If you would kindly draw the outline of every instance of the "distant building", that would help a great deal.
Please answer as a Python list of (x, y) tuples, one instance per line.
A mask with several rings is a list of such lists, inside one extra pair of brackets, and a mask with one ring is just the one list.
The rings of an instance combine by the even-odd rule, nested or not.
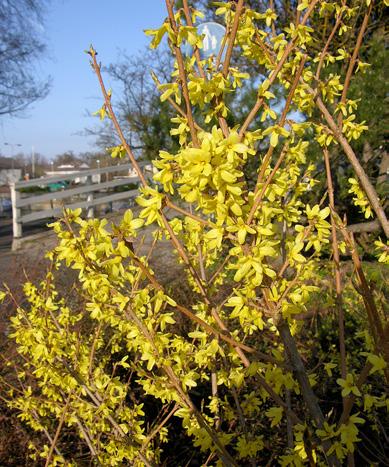
[(0, 156), (0, 186), (8, 185), (17, 181), (21, 179), (22, 175), (22, 169), (18, 165), (17, 161), (13, 160), (14, 159), (8, 157)]
[[(66, 180), (66, 175), (74, 174), (90, 168), (86, 163), (81, 163), (80, 165), (66, 164), (59, 165), (57, 168), (52, 167), (52, 169), (45, 172), (45, 175), (49, 177), (59, 176), (64, 175), (64, 180)], [(85, 183), (87, 180), (87, 176), (83, 177), (82, 176), (74, 179), (74, 183), (78, 184), (79, 183)]]

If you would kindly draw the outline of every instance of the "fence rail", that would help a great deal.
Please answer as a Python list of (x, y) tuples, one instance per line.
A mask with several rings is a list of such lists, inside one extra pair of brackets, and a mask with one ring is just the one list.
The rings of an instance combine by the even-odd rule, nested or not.
[(98, 174), (110, 173), (128, 171), (132, 169), (132, 164), (122, 164), (114, 166), (105, 167), (93, 169), (88, 169), (77, 172), (67, 174), (59, 175), (52, 177), (46, 177), (37, 179), (33, 179), (25, 181), (19, 181), (14, 184), (17, 189), (38, 186), (46, 186), (53, 183), (69, 180), (73, 180), (81, 177), (81, 178)]
[[(86, 213), (87, 217), (93, 217), (94, 213), (94, 207), (102, 204), (111, 203), (115, 201), (128, 200), (134, 197), (138, 194), (138, 190), (128, 190), (117, 193), (105, 193), (105, 191), (118, 187), (139, 182), (138, 176), (126, 176), (108, 181), (95, 183), (92, 178), (93, 175), (129, 172), (132, 168), (131, 164), (118, 165), (94, 169), (89, 169), (72, 173), (23, 181), (19, 181), (10, 185), (13, 217), (13, 234), (14, 238), (20, 238), (22, 235), (22, 226), (26, 223), (42, 219), (61, 216), (64, 208), (74, 209), (79, 208), (86, 209)], [(76, 179), (86, 179), (86, 183), (76, 187), (71, 187), (49, 193), (35, 194), (22, 193), (22, 190), (26, 188), (48, 186), (51, 184)], [(30, 212), (22, 212), (22, 208), (37, 206), (37, 205), (50, 202), (50, 208), (36, 209)], [(71, 198), (78, 195), (87, 195), (87, 199), (74, 201)], [(63, 200), (61, 207), (54, 207), (53, 202), (59, 200)], [(146, 172), (150, 170), (151, 166), (143, 166)], [(101, 191), (105, 195), (97, 197), (94, 196)]]

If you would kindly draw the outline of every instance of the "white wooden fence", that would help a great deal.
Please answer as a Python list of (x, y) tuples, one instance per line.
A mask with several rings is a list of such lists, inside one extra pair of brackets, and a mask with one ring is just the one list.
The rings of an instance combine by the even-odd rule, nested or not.
[[(126, 176), (118, 177), (110, 181), (94, 183), (92, 176), (97, 174), (120, 173), (124, 173), (128, 174), (132, 167), (130, 164), (119, 165), (94, 169), (89, 169), (79, 172), (70, 174), (66, 174), (23, 181), (10, 184), (13, 219), (13, 234), (14, 238), (20, 238), (22, 235), (22, 225), (32, 221), (54, 217), (58, 217), (62, 215), (64, 207), (72, 209), (80, 208), (85, 209), (87, 217), (93, 217), (94, 213), (94, 206), (121, 200), (128, 200), (138, 194), (138, 189), (114, 193), (101, 194), (103, 196), (94, 196), (100, 192), (121, 186), (138, 182), (139, 178), (135, 176)], [(48, 193), (38, 194), (23, 193), (21, 190), (26, 188), (47, 186), (54, 183), (78, 179), (85, 179), (86, 176), (87, 182), (78, 186), (70, 186), (61, 190)], [(50, 209), (37, 209), (37, 205), (50, 202)], [(74, 195), (87, 195), (86, 200), (71, 200)], [(54, 207), (53, 201), (63, 200), (61, 207)], [(26, 207), (30, 207), (30, 212), (24, 212)], [(150, 166), (143, 167), (147, 171)], [(32, 211), (32, 206), (35, 206)]]

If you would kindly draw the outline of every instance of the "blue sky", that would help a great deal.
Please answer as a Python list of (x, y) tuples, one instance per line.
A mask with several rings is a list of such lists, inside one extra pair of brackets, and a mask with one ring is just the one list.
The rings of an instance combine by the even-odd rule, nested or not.
[(15, 118), (3, 117), (0, 121), (0, 154), (9, 155), (9, 146), (4, 146), (4, 142), (23, 145), (19, 149), (26, 153), (30, 153), (32, 146), (38, 152), (50, 158), (69, 149), (75, 152), (93, 150), (93, 138), (77, 135), (87, 127), (93, 127), (96, 123), (96, 117), (87, 117), (87, 111), (95, 111), (101, 106), (102, 102), (96, 77), (90, 67), (88, 57), (84, 52), (91, 43), (98, 52), (102, 64), (118, 61), (120, 49), (129, 54), (136, 53), (148, 44), (149, 40), (144, 34), (143, 29), (159, 27), (165, 16), (165, 2), (161, 0), (113, 0), (109, 2), (102, 0), (53, 0), (46, 17), (44, 34), (48, 47), (47, 57), (37, 68), (43, 76), (52, 75), (52, 89), (47, 98), (34, 104), (32, 108), (28, 109), (24, 118)]

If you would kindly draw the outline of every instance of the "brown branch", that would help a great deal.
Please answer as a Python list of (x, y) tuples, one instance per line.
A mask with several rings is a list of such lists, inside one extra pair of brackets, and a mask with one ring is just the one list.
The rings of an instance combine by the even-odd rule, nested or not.
[[(187, 119), (187, 115), (183, 109), (169, 96), (167, 99), (167, 100), (174, 109), (182, 116), (186, 119)], [(196, 121), (194, 121), (194, 125), (196, 130), (201, 131), (203, 131), (201, 127), (198, 125)], [(160, 85), (161, 84), (158, 78), (156, 76), (155, 78), (155, 82)]]
[(260, 47), (265, 54), (267, 59), (268, 59), (272, 66), (275, 62), (270, 52), (269, 52), (268, 48), (263, 42), (261, 37), (257, 31), (255, 31), (255, 43), (260, 46)]
[(286, 119), (287, 114), (289, 111), (295, 92), (300, 78), (304, 69), (304, 66), (307, 59), (307, 55), (304, 55), (301, 60), (295, 76), (291, 87), (287, 97), (285, 105), (281, 116), (279, 121), (278, 126), (284, 126)]
[(72, 393), (70, 393), (65, 404), (55, 435), (53, 439), (46, 459), (45, 466), (46, 467), (48, 467), (51, 461), (52, 456), (56, 445), (66, 417)]
[[(258, 112), (262, 106), (264, 101), (264, 97), (259, 97), (254, 106), (246, 118), (239, 132), (240, 139), (242, 139), (245, 133), (252, 122), (256, 116)], [(286, 60), (294, 47), (294, 43), (292, 40), (287, 46), (282, 57), (281, 58), (276, 67), (271, 73), (268, 78), (269, 84), (269, 88), (273, 84), (282, 68)]]
[[(191, 104), (190, 99), (185, 68), (183, 56), (180, 48), (176, 44), (172, 44), (172, 45), (177, 61), (179, 76), (182, 90), (186, 106), (186, 112), (188, 123), (190, 130), (193, 143), (195, 147), (199, 147), (199, 141), (197, 136), (197, 132), (195, 128)], [(166, 0), (166, 4), (168, 13), (169, 21), (173, 32), (177, 35), (178, 31), (177, 26), (174, 15), (173, 7), (169, 0)]]
[(162, 220), (165, 227), (169, 235), (174, 246), (179, 254), (181, 258), (187, 266), (200, 291), (200, 292), (207, 304), (210, 304), (206, 291), (200, 277), (195, 269), (192, 264), (188, 256), (183, 247), (176, 236), (169, 222), (165, 216), (161, 213)]
[[(251, 224), (258, 207), (262, 200), (267, 188), (271, 182), (279, 168), (287, 152), (288, 144), (286, 144), (282, 150), (274, 168), (263, 186), (259, 195), (254, 200), (254, 202), (248, 217), (247, 224)], [(288, 112), (301, 75), (303, 71), (306, 58), (306, 56), (304, 56), (300, 63), (299, 67), (295, 76), (290, 90), (281, 116), (279, 121), (278, 126), (284, 126), (286, 118)], [(269, 164), (274, 150), (274, 146), (269, 146), (268, 152), (265, 156), (260, 169), (255, 190), (255, 195), (257, 195), (258, 189), (267, 168)]]
[[(375, 0), (371, 0), (368, 10), (364, 17), (354, 48), (352, 56), (350, 60), (345, 79), (341, 96), (340, 103), (343, 104), (346, 102), (347, 93), (349, 88), (352, 76), (358, 55), (363, 39), (369, 20), (372, 9)], [(342, 112), (339, 113), (338, 122), (339, 126), (343, 125), (342, 124)]]
[(228, 25), (227, 24), (226, 31), (221, 42), (221, 46), (217, 56), (216, 59), (215, 69), (218, 70), (220, 66), (221, 59), (223, 54), (228, 37), (230, 33), (230, 26)]
[[(293, 81), (286, 100), (282, 114), (278, 123), (278, 126), (283, 127), (285, 123), (287, 114), (290, 108), (293, 98), (295, 92), (300, 78), (303, 71), (305, 62), (307, 57), (303, 56), (296, 74)], [(261, 165), (261, 168), (258, 175), (257, 182), (255, 190), (255, 194), (257, 194), (259, 188), (259, 184), (262, 182), (264, 174), (270, 162), (274, 150), (274, 146), (269, 146), (268, 152), (267, 152)], [(254, 204), (250, 212), (249, 218), (252, 219), (259, 204), (261, 199), (261, 195)], [(269, 184), (275, 174), (272, 173), (266, 183)], [(285, 156), (284, 150), (282, 150), (280, 158)], [(278, 160), (276, 165), (280, 165), (282, 161)]]
[[(140, 179), (143, 186), (147, 188), (148, 184), (137, 162), (133, 153), (126, 140), (113, 110), (110, 97), (107, 92), (101, 74), (101, 68), (96, 59), (96, 51), (91, 47), (90, 52), (89, 52), (92, 58), (92, 66), (98, 78), (103, 95), (105, 100), (105, 104), (109, 115), (113, 123), (119, 137)], [(189, 271), (194, 279), (207, 303), (209, 303), (204, 287), (196, 271), (190, 261), (187, 254), (174, 233), (164, 213), (160, 210), (161, 219), (170, 236), (171, 241), (189, 270)], [(178, 47), (179, 56), (183, 57), (180, 50)]]
[(176, 403), (164, 419), (158, 424), (158, 426), (153, 429), (151, 433), (147, 436), (143, 442), (143, 447), (141, 448), (141, 452), (142, 452), (146, 449), (147, 445), (159, 432), (164, 425), (165, 425), (178, 409), (178, 405)]
[[(315, 76), (315, 80), (319, 80), (321, 71), (327, 51), (340, 24), (342, 16), (342, 11), (340, 11), (340, 12), (337, 16), (335, 24), (330, 34), (324, 47), (321, 52), (319, 61)], [(342, 3), (342, 8), (345, 4), (347, 0), (343, 0)], [(326, 18), (327, 20), (327, 15)]]
[(348, 225), (347, 228), (348, 231), (354, 233), (368, 233), (375, 232), (379, 230), (381, 230), (381, 226), (380, 222), (376, 219), (376, 220), (368, 222), (365, 222)]
[[(289, 388), (285, 388), (285, 401), (287, 405), (288, 408), (286, 424), (287, 440), (287, 445), (289, 449), (293, 449), (294, 445), (293, 423), (289, 412), (291, 408), (291, 391)], [(289, 361), (287, 354), (287, 353), (284, 349), (284, 359), (285, 361)]]
[[(347, 423), (353, 406), (355, 402), (356, 398), (354, 393), (346, 397), (344, 406), (343, 411), (339, 420), (338, 425), (338, 429), (343, 424)], [(360, 389), (366, 380), (373, 366), (370, 362), (366, 361), (366, 362), (362, 370), (356, 383), (356, 388)]]
[(125, 138), (118, 121), (113, 111), (111, 103), (111, 98), (106, 89), (102, 78), (101, 71), (101, 66), (97, 62), (96, 56), (97, 54), (93, 47), (90, 47), (89, 54), (92, 58), (91, 65), (97, 76), (102, 92), (107, 110), (113, 124), (117, 132), (122, 144), (125, 149), (136, 172), (143, 186), (145, 187), (148, 185), (145, 177), (140, 167), (137, 162), (135, 157)]
[(377, 308), (376, 307), (372, 293), (362, 268), (362, 264), (353, 239), (352, 233), (347, 232), (346, 228), (342, 225), (340, 228), (346, 242), (351, 252), (352, 258), (360, 285), (363, 299), (367, 313), (373, 337), (376, 343), (378, 350), (384, 342), (384, 332)]
[[(236, 36), (239, 24), (240, 17), (242, 13), (243, 8), (244, 0), (239, 0), (237, 4), (233, 23), (228, 43), (226, 54), (223, 65), (222, 73), (224, 78), (227, 78), (229, 71), (229, 67), (231, 59)], [(229, 129), (226, 120), (223, 116), (219, 115), (218, 118), (219, 124), (225, 138), (229, 137)], [(219, 100), (217, 97), (215, 100), (215, 105), (219, 105)], [(216, 63), (216, 71), (217, 71), (219, 60), (219, 56)], [(222, 53), (222, 50), (219, 52)], [(224, 50), (224, 44), (223, 47)]]
[(348, 232), (346, 228), (341, 224), (341, 231), (351, 252), (353, 261), (360, 285), (362, 298), (364, 303), (372, 336), (374, 341), (377, 354), (382, 354), (387, 364), (386, 368), (384, 371), (387, 382), (389, 385), (389, 346), (387, 337), (376, 306), (372, 292), (364, 274), (360, 258), (356, 249), (353, 234)]
[[(271, 71), (271, 72), (268, 78), (269, 83), (269, 87), (274, 83), (284, 64), (292, 50), (294, 49), (295, 45), (296, 38), (291, 40), (286, 47), (282, 56), (278, 62), (275, 69)], [(243, 124), (239, 132), (240, 139), (241, 137), (242, 139), (245, 133), (257, 114), (263, 103), (265, 101), (261, 96), (256, 102)], [(306, 23), (314, 9), (319, 0), (313, 0), (310, 4), (307, 10), (301, 23), (303, 25)]]
[(198, 259), (200, 271), (200, 276), (204, 283), (208, 285), (204, 263), (204, 260), (202, 250), (202, 246), (200, 242), (197, 246), (198, 252)]
[(344, 320), (344, 314), (342, 296), (341, 274), (340, 269), (340, 259), (337, 235), (336, 232), (336, 224), (334, 216), (335, 207), (334, 194), (329, 156), (329, 152), (326, 147), (323, 152), (324, 156), (326, 170), (328, 190), (330, 208), (331, 210), (331, 226), (332, 242), (333, 260), (335, 271), (335, 285), (336, 293), (335, 302), (338, 316), (339, 334), (339, 344), (341, 367), (341, 375), (343, 379), (346, 379), (347, 372), (346, 359), (345, 337)]
[(95, 458), (94, 460), (98, 463), (96, 464), (101, 465), (99, 461), (97, 453), (92, 443), (91, 436), (87, 434), (87, 429), (82, 425), (78, 418), (76, 418), (76, 424), (77, 424), (84, 439), (91, 453), (91, 455)]
[[(271, 26), (272, 34), (273, 38), (275, 38), (277, 34), (276, 35), (276, 31), (275, 22), (273, 21), (271, 22)], [(275, 0), (269, 0), (269, 9), (271, 9), (275, 14), (274, 1)]]
[[(283, 148), (274, 167), (266, 180), (259, 193), (254, 200), (253, 204), (248, 216), (247, 220), (247, 224), (250, 225), (261, 202), (265, 194), (268, 187), (272, 181), (279, 168), (287, 153), (288, 147), (287, 143)], [(271, 156), (273, 151), (269, 150), (264, 159), (262, 165), (261, 170), (258, 176), (258, 180), (261, 175), (265, 170), (261, 171), (263, 167), (268, 165)], [(257, 182), (257, 188), (259, 185)], [(270, 148), (273, 149), (271, 145)]]
[(239, 24), (240, 17), (243, 9), (244, 0), (238, 0), (238, 2), (236, 5), (236, 9), (233, 23), (230, 36), (228, 42), (226, 54), (223, 64), (222, 73), (225, 79), (228, 74), (233, 49), (238, 28)]
[(168, 198), (166, 198), (166, 206), (184, 215), (185, 216), (189, 217), (203, 225), (208, 227), (212, 227), (212, 224), (207, 220), (195, 215), (188, 211), (178, 206), (174, 203)]
[[(197, 46), (195, 46), (194, 49), (194, 53), (199, 71), (201, 78), (206, 79), (206, 76), (201, 63), (201, 59), (199, 50)], [(193, 23), (191, 18), (190, 9), (188, 4), (188, 0), (183, 0), (183, 7), (186, 20), (187, 24), (189, 27), (193, 27)]]
[[(333, 133), (336, 139), (341, 145), (359, 180), (361, 185), (365, 192), (376, 215), (380, 222), (387, 238), (389, 238), (389, 224), (384, 210), (380, 202), (377, 194), (367, 175), (350, 145), (342, 133), (339, 127), (323, 102), (319, 96), (316, 96), (316, 102), (319, 109), (323, 115), (329, 127)], [(310, 89), (310, 92), (315, 95), (314, 89)]]
[[(51, 444), (53, 443), (53, 440), (46, 428), (43, 426), (42, 425), (42, 430), (45, 435)], [(32, 414), (35, 419), (38, 423), (40, 423), (40, 419), (39, 416), (35, 410), (32, 410)], [(61, 457), (62, 458), (64, 458), (62, 454), (55, 445), (54, 449), (57, 455)]]
[[(284, 321), (278, 323), (277, 327), (295, 373), (297, 379), (306, 405), (309, 412), (317, 427), (323, 429), (325, 419), (319, 406), (317, 398), (311, 387), (307, 373), (293, 337), (290, 331), (288, 323)], [(322, 447), (327, 460), (328, 464), (332, 466), (339, 466), (341, 465), (335, 454), (327, 455), (327, 453), (332, 446), (331, 440), (321, 440)]]
[[(217, 330), (197, 316), (185, 307), (178, 304), (177, 303), (176, 307), (180, 312), (186, 316), (192, 320), (190, 321), (196, 322), (207, 332), (212, 334), (228, 343), (233, 346), (235, 350), (240, 349), (245, 351), (249, 353), (258, 354), (256, 350), (246, 345), (235, 340), (228, 335)], [(262, 357), (264, 357), (269, 361), (270, 361), (267, 355), (261, 354)], [(270, 362), (274, 363), (273, 357)], [(247, 360), (245, 358), (245, 363)]]

